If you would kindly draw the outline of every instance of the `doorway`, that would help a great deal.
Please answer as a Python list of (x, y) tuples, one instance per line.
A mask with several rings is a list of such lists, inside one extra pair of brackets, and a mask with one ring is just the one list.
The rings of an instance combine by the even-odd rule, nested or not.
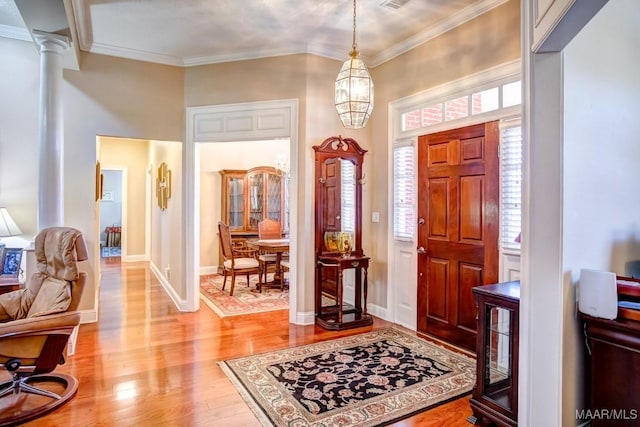
[(291, 99), (287, 100), (266, 101), (193, 107), (187, 107), (187, 135), (183, 150), (184, 186), (184, 199), (186, 203), (183, 213), (184, 219), (182, 233), (187, 244), (184, 249), (186, 294), (180, 308), (185, 311), (195, 311), (199, 308), (200, 248), (201, 223), (200, 212), (200, 151), (202, 143), (286, 138), (290, 138), (289, 153), (291, 178), (289, 192), (290, 216), (290, 259), (292, 260), (289, 278), (289, 310), (291, 323), (300, 324), (310, 324), (314, 322), (313, 312), (303, 312), (298, 310), (298, 298), (304, 302), (305, 296), (304, 280), (298, 280), (299, 276), (304, 276), (303, 253), (299, 256), (298, 234), (298, 100)]
[(126, 197), (123, 196), (125, 170), (119, 169), (102, 169), (102, 196), (100, 200), (100, 258), (122, 257), (122, 246), (123, 207), (126, 202)]
[(471, 287), (498, 282), (499, 192), (499, 169), (498, 158), (499, 124), (495, 121), (422, 136), (418, 140), (418, 290), (418, 332), (435, 336), (452, 344), (474, 351), (476, 344), (476, 311)]

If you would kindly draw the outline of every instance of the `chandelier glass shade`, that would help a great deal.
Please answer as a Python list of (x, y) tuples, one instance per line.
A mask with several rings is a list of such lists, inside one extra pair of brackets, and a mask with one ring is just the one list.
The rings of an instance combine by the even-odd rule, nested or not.
[(359, 58), (356, 43), (356, 0), (354, 0), (353, 19), (353, 44), (349, 59), (343, 63), (335, 82), (335, 105), (340, 118), (345, 127), (355, 129), (363, 128), (366, 124), (373, 110), (374, 104), (374, 85), (366, 64)]

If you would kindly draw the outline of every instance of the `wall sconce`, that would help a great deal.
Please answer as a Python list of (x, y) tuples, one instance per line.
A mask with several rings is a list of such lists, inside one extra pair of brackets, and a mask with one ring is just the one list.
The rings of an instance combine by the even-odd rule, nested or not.
[(96, 161), (95, 178), (95, 200), (98, 201), (102, 199), (103, 191), (103, 183), (104, 177), (102, 173), (101, 172), (101, 166), (100, 161)]
[(168, 165), (164, 162), (159, 165), (158, 172), (156, 182), (156, 191), (157, 201), (158, 205), (161, 210), (166, 210), (168, 204), (168, 200), (171, 196), (171, 172), (168, 168)]

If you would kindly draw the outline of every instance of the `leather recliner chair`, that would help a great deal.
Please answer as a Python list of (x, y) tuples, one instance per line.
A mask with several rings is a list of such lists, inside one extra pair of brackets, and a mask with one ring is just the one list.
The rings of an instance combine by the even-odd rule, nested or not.
[[(22, 289), (0, 295), (0, 371), (7, 370), (13, 379), (0, 385), (0, 425), (11, 425), (28, 421), (47, 413), (69, 400), (76, 393), (78, 382), (73, 376), (59, 374), (50, 374), (58, 364), (64, 363), (64, 353), (69, 337), (80, 321), (80, 314), (77, 309), (86, 279), (86, 274), (78, 271), (78, 262), (87, 259), (86, 247), (81, 231), (68, 227), (53, 227), (42, 230), (35, 238), (35, 251), (37, 270)], [(35, 405), (27, 402), (25, 393), (47, 396), (43, 404)], [(57, 390), (62, 386), (63, 391), (55, 393), (49, 389)]]

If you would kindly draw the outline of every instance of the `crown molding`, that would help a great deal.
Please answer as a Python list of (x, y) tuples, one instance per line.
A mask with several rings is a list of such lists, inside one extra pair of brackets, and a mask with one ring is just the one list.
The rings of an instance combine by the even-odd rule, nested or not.
[(493, 9), (507, 2), (509, 0), (482, 0), (444, 19), (432, 26), (429, 26), (426, 30), (395, 45), (372, 58), (371, 67), (375, 67), (394, 58), (415, 48), (420, 45), (441, 35)]
[(32, 42), (33, 40), (30, 33), (26, 28), (22, 28), (11, 26), (4, 25), (0, 24), (0, 37), (4, 37), (19, 40)]
[(84, 50), (88, 50), (93, 53), (119, 57), (136, 60), (156, 63), (175, 66), (184, 66), (184, 60), (180, 57), (133, 49), (126, 48), (100, 43), (93, 42), (90, 49), (82, 49)]

